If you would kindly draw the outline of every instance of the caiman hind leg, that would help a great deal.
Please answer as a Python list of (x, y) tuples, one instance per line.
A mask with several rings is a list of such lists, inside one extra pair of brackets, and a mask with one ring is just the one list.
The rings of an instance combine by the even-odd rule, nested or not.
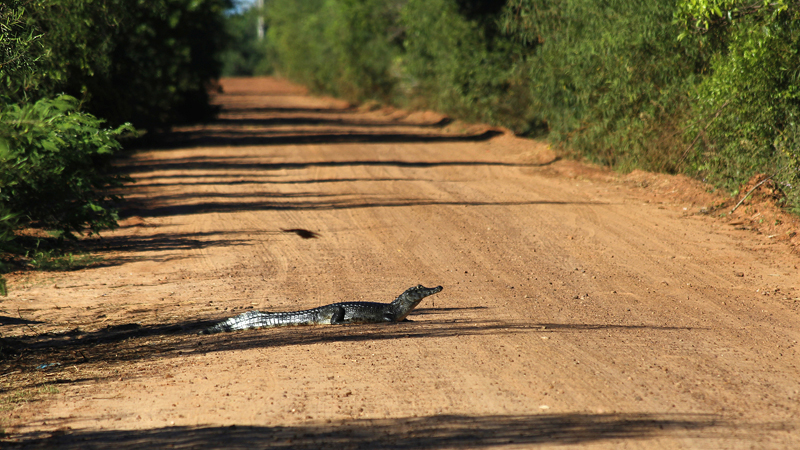
[(330, 305), (332, 310), (331, 315), (330, 324), (335, 325), (344, 323), (345, 313), (345, 307), (338, 305)]

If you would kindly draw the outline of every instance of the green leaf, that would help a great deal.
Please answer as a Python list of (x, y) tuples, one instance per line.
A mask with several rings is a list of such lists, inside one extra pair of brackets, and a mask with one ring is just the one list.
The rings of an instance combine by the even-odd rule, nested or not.
[(46, 150), (52, 152), (56, 152), (58, 151), (58, 147), (51, 141), (47, 140), (44, 140), (40, 142), (41, 146)]

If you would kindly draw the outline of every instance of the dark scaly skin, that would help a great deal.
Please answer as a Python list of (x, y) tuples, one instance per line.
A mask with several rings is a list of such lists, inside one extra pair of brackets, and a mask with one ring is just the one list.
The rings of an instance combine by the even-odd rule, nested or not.
[(228, 319), (200, 332), (200, 334), (210, 334), (222, 332), (258, 328), (265, 328), (289, 326), (358, 323), (373, 323), (400, 322), (426, 297), (442, 291), (442, 286), (429, 288), (419, 285), (408, 289), (390, 303), (360, 302), (344, 302), (327, 305), (312, 309), (294, 312), (283, 312), (273, 313), (254, 311), (250, 311)]

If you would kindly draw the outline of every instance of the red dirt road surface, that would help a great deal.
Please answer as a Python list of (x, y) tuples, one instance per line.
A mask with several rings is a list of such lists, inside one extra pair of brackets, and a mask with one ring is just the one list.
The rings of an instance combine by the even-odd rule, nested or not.
[[(749, 225), (760, 213), (745, 204), (733, 218), (706, 213), (722, 200), (687, 178), (637, 173), (626, 176), (555, 158), (546, 145), (447, 120), (435, 114), (351, 107), (340, 100), (308, 96), (303, 89), (275, 79), (226, 79), (216, 100), (224, 109), (215, 123), (178, 129), (158, 148), (141, 151), (119, 163), (137, 182), (126, 194), (130, 202), (120, 229), (91, 242), (101, 262), (78, 271), (10, 274), (9, 296), (0, 302), (1, 334), (24, 350), (1, 363), (3, 445), (12, 448), (300, 448), (401, 448), (800, 449), (800, 278), (789, 235), (758, 234)], [(399, 324), (297, 327), (196, 335), (204, 327), (247, 310), (292, 311), (343, 301), (388, 301), (415, 284), (444, 287)]]

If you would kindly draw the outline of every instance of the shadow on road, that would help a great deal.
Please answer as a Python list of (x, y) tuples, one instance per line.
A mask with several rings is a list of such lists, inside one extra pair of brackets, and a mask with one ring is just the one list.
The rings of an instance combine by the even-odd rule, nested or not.
[[(175, 130), (150, 137), (145, 147), (153, 149), (204, 147), (218, 147), (291, 145), (353, 143), (408, 143), (471, 142), (484, 141), (504, 133), (497, 130), (487, 130), (478, 134), (460, 133), (432, 133), (426, 130), (440, 129), (451, 123), (452, 119), (444, 118), (434, 123), (408, 123), (389, 118), (385, 121), (376, 121), (372, 119), (360, 119), (358, 111), (350, 109), (314, 109), (268, 108), (240, 109), (228, 109), (209, 127), (195, 130), (191, 129)], [(313, 127), (300, 131), (285, 127), (305, 127)], [(326, 117), (325, 113), (337, 113), (339, 117)], [(385, 128), (401, 129), (406, 131), (390, 131)]]
[[(298, 117), (296, 116), (288, 117), (251, 118), (249, 117), (220, 117), (213, 121), (215, 125), (238, 127), (253, 126), (261, 126), (265, 127), (278, 126), (313, 125), (321, 125), (351, 127), (374, 127), (379, 128), (383, 127), (414, 128), (441, 128), (451, 123), (452, 120), (446, 118), (434, 123), (425, 123), (421, 124), (397, 122), (382, 122), (322, 117)], [(174, 132), (170, 135), (178, 134), (178, 132)]]
[[(613, 331), (627, 332), (645, 329), (656, 331), (693, 330), (693, 328), (644, 325), (588, 324), (538, 324), (490, 321), (477, 321), (470, 317), (457, 320), (415, 320), (393, 324), (288, 327), (268, 329), (260, 329), (210, 335), (197, 335), (199, 331), (218, 322), (221, 318), (157, 324), (130, 323), (110, 326), (90, 331), (75, 328), (66, 332), (43, 333), (15, 338), (4, 343), (11, 349), (18, 348), (18, 352), (6, 351), (9, 356), (0, 366), (1, 372), (29, 371), (46, 364), (54, 382), (60, 374), (68, 378), (75, 375), (69, 369), (83, 365), (98, 366), (111, 375), (116, 364), (153, 359), (176, 358), (227, 351), (313, 345), (342, 342), (370, 342), (399, 339), (431, 339), (481, 335), (534, 333)], [(430, 315), (433, 311), (422, 309), (423, 315)], [(244, 311), (230, 311), (231, 316)]]
[(380, 208), (422, 206), (510, 206), (545, 205), (600, 204), (592, 202), (529, 201), (485, 202), (453, 202), (422, 199), (395, 199), (384, 201), (366, 201), (362, 199), (338, 199), (327, 201), (304, 201), (282, 202), (267, 201), (237, 202), (205, 202), (165, 206), (129, 208), (121, 211), (123, 217), (135, 216), (148, 217), (180, 216), (197, 214), (248, 211), (336, 210), (368, 208)]
[(0, 326), (9, 325), (23, 325), (38, 324), (43, 322), (30, 320), (14, 317), (0, 315)]
[[(297, 185), (301, 184), (342, 183), (361, 182), (365, 181), (372, 182), (395, 181), (432, 181), (428, 179), (416, 178), (333, 178), (298, 180), (284, 180), (264, 179), (269, 177), (268, 175), (256, 176), (250, 175), (246, 178), (236, 172), (232, 174), (205, 174), (177, 175), (166, 177), (152, 177), (159, 180), (158, 182), (153, 182), (148, 178), (137, 178), (136, 187), (141, 188), (159, 188), (183, 185), (202, 186), (233, 185), (272, 184), (288, 184)], [(203, 178), (214, 178), (216, 181), (194, 181)], [(182, 179), (191, 179), (191, 181), (185, 181)]]
[(97, 238), (80, 241), (80, 251), (89, 252), (95, 255), (101, 255), (102, 259), (91, 264), (92, 267), (105, 267), (119, 265), (144, 259), (151, 261), (168, 261), (178, 258), (183, 258), (187, 256), (174, 253), (157, 256), (151, 253), (187, 250), (194, 250), (222, 246), (232, 246), (251, 245), (253, 236), (247, 232), (234, 232), (216, 231), (214, 232), (180, 233), (159, 233), (135, 236), (104, 236)]
[(500, 131), (490, 130), (479, 134), (471, 135), (447, 134), (358, 132), (354, 131), (283, 134), (277, 134), (273, 131), (224, 132), (219, 135), (207, 132), (185, 132), (173, 134), (160, 140), (157, 146), (153, 144), (152, 149), (208, 147), (266, 146), (287, 145), (332, 144), (358, 143), (362, 144), (373, 143), (433, 143), (456, 142), (474, 142), (485, 141), (502, 134)]
[(541, 444), (574, 445), (591, 442), (657, 438), (662, 436), (703, 438), (724, 436), (734, 426), (720, 416), (707, 414), (571, 414), (495, 415), (480, 416), (462, 415), (442, 415), (385, 419), (356, 419), (327, 424), (313, 424), (289, 426), (179, 426), (138, 430), (105, 431), (101, 430), (42, 432), (23, 435), (15, 439), (19, 448), (97, 449), (112, 448), (118, 450), (146, 448), (204, 448), (248, 449), (257, 448), (284, 449), (398, 449), (485, 448), (512, 445), (530, 445)]
[[(487, 161), (414, 161), (392, 160), (356, 160), (266, 163), (243, 161), (243, 157), (232, 160), (227, 160), (219, 158), (179, 158), (133, 163), (128, 166), (131, 173), (137, 174), (155, 171), (184, 171), (188, 170), (211, 171), (217, 170), (224, 175), (226, 171), (241, 171), (274, 172), (282, 170), (294, 170), (321, 167), (354, 167), (358, 166), (411, 168), (429, 168), (455, 166), (464, 166), (487, 167), (493, 166), (516, 167), (526, 167), (522, 164)], [(188, 175), (193, 177), (197, 175)]]
[[(123, 236), (119, 237), (113, 236), (84, 242), (84, 248), (92, 252), (115, 251), (130, 251), (143, 252), (173, 250), (198, 249), (221, 245), (230, 246), (249, 244), (250, 239), (238, 239), (226, 236), (246, 236), (247, 232), (232, 232), (217, 231), (213, 232), (181, 233), (158, 233), (145, 236)], [(217, 239), (207, 239), (210, 237), (220, 237)]]
[[(350, 107), (344, 108), (313, 108), (291, 107), (252, 107), (230, 106), (223, 106), (222, 113), (249, 114), (315, 114), (335, 114), (340, 115), (343, 113), (348, 113), (353, 114), (358, 112), (358, 109)], [(262, 93), (239, 93), (235, 94), (225, 94), (228, 95), (237, 95), (241, 96), (258, 95), (265, 95)]]

